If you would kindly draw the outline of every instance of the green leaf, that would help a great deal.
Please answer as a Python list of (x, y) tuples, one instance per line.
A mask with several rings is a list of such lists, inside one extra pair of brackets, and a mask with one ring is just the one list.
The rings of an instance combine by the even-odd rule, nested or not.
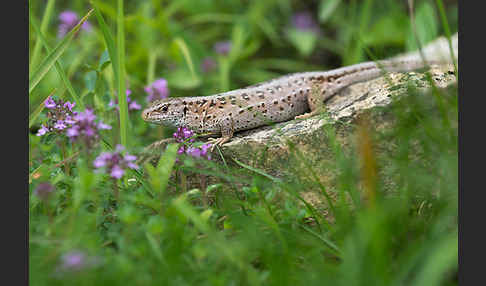
[(437, 242), (436, 246), (431, 249), (426, 258), (423, 266), (422, 266), (414, 282), (409, 285), (421, 285), (425, 286), (434, 285), (441, 285), (441, 283), (444, 279), (445, 275), (452, 269), (457, 269), (458, 257), (458, 241), (457, 234), (453, 234)]
[(391, 13), (389, 17), (383, 17), (378, 19), (369, 30), (369, 32), (362, 35), (362, 41), (368, 46), (383, 46), (392, 44), (399, 45), (403, 45), (406, 38), (407, 27), (409, 24), (407, 16), (400, 12)]
[(180, 68), (176, 70), (167, 75), (167, 80), (170, 84), (171, 87), (174, 87), (180, 89), (193, 89), (199, 87), (202, 82), (200, 78), (194, 78), (188, 70), (184, 68)]
[(108, 50), (105, 50), (102, 54), (99, 61), (98, 67), (98, 71), (103, 71), (111, 62), (110, 56)]
[[(64, 85), (69, 92), (72, 97), (73, 100), (82, 108), (84, 108), (84, 104), (80, 99), (74, 89), (63, 68), (61, 62), (60, 64), (60, 60), (56, 60), (55, 65), (56, 70), (64, 84)], [(42, 26), (40, 30), (37, 23), (33, 17), (31, 16), (33, 15), (32, 11), (29, 11), (29, 18), (32, 26), (37, 34), (39, 38), (39, 43), (43, 43), (42, 44), (48, 53), (51, 53), (51, 49), (47, 43), (43, 35), (42, 28)], [(30, 10), (30, 5), (29, 8)]]
[(158, 162), (157, 167), (153, 167), (150, 163), (145, 164), (145, 169), (149, 175), (149, 181), (154, 191), (160, 194), (164, 193), (166, 188), (177, 156), (178, 144), (169, 144), (166, 150)]
[(308, 31), (301, 31), (294, 29), (290, 29), (287, 34), (287, 37), (291, 44), (293, 44), (297, 49), (302, 56), (309, 56), (313, 51), (316, 45), (316, 41), (317, 39), (316, 35), (312, 32)]
[[(49, 21), (54, 10), (54, 6), (55, 0), (48, 0), (41, 22), (40, 27), (40, 32), (44, 35), (47, 31)], [(31, 60), (29, 64), (29, 70), (31, 71), (36, 67), (39, 60), (39, 58), (41, 50), (41, 42), (39, 39), (35, 44)], [(31, 5), (29, 5), (29, 19), (33, 19), (34, 17), (32, 11), (30, 11)]]
[(81, 27), (81, 26), (89, 17), (93, 11), (92, 8), (79, 22), (63, 39), (54, 49), (44, 60), (33, 74), (29, 79), (29, 96), (37, 85), (43, 78), (65, 51), (72, 41), (72, 40)]
[(454, 70), (456, 78), (458, 77), (458, 74), (456, 60), (454, 55), (454, 51), (452, 43), (451, 36), (450, 28), (448, 23), (446, 14), (442, 0), (436, 0), (436, 3), (438, 7), (443, 29), (447, 38), (450, 52), (450, 55), (454, 66)]
[(188, 47), (184, 40), (180, 38), (176, 38), (173, 43), (180, 50), (191, 73), (194, 82), (197, 82), (199, 79), (195, 71), (195, 70), (191, 55)]
[(182, 195), (172, 201), (172, 206), (182, 215), (193, 222), (195, 227), (200, 231), (204, 233), (208, 233), (210, 230), (210, 228), (205, 219), (195, 211), (193, 207), (187, 203), (185, 195)]
[[(438, 35), (439, 28), (438, 23), (437, 16), (433, 7), (429, 2), (422, 2), (422, 4), (417, 7), (415, 14), (415, 22), (417, 31), (417, 35), (418, 39), (422, 45), (431, 41), (435, 39)], [(407, 44), (407, 48), (410, 52), (418, 49), (415, 36), (412, 29), (411, 31), (410, 29)]]
[(84, 77), (85, 84), (88, 91), (90, 92), (94, 92), (96, 84), (97, 78), (97, 72), (94, 70), (87, 72)]
[(160, 190), (161, 192), (165, 191), (167, 185), (174, 166), (177, 154), (178, 146), (178, 144), (169, 144), (166, 150), (163, 155), (160, 159), (157, 166), (157, 173), (161, 181)]
[(112, 67), (115, 79), (115, 85), (118, 86), (117, 79), (118, 81), (118, 68), (117, 51), (114, 40), (109, 28), (105, 22), (103, 17), (97, 6), (95, 6), (94, 11), (100, 28), (103, 34), (103, 35), (108, 52), (108, 54), (112, 64)]
[(341, 0), (322, 0), (320, 3), (319, 7), (318, 18), (320, 23), (325, 23), (333, 13), (339, 5), (341, 2)]
[(123, 146), (128, 146), (128, 108), (126, 95), (125, 76), (125, 43), (124, 12), (124, 0), (118, 0), (117, 9), (117, 48), (118, 72), (116, 73), (118, 77), (117, 84), (118, 104), (119, 108), (120, 136), (120, 141)]

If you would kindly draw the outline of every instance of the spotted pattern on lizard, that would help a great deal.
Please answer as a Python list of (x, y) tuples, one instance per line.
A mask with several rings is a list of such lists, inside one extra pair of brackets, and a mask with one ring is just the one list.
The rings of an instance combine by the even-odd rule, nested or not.
[(290, 120), (294, 118), (306, 118), (321, 111), (325, 101), (345, 87), (357, 82), (369, 80), (381, 76), (385, 72), (399, 72), (415, 70), (424, 67), (424, 63), (420, 61), (382, 61), (377, 63), (373, 62), (368, 62), (324, 72), (307, 72), (291, 74), (244, 88), (208, 96), (166, 98), (154, 102), (142, 112), (142, 118), (148, 122), (176, 127), (186, 127), (198, 133), (207, 133), (222, 136), (214, 141), (214, 144), (221, 145), (230, 140), (234, 132), (256, 128), (265, 125)]

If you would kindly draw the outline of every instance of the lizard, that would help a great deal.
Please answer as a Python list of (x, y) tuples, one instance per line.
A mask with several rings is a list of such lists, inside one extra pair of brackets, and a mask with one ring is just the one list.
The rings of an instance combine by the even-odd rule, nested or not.
[(235, 132), (251, 129), (266, 125), (295, 119), (304, 119), (322, 112), (325, 101), (330, 98), (344, 88), (355, 83), (366, 81), (382, 76), (387, 72), (406, 72), (426, 68), (432, 61), (426, 62), (419, 60), (391, 60), (371, 61), (348, 66), (327, 71), (319, 71), (294, 73), (243, 88), (207, 96), (179, 97), (166, 98), (152, 102), (148, 107), (143, 110), (141, 115), (144, 121), (152, 123), (175, 127), (186, 127), (198, 134), (221, 135), (217, 138), (209, 138), (213, 150), (216, 145), (221, 146), (232, 138)]

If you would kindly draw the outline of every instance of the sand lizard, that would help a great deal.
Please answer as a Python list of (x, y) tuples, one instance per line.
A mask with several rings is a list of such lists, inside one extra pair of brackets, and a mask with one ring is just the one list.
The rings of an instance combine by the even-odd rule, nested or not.
[(305, 72), (286, 75), (275, 79), (243, 88), (208, 96), (166, 98), (154, 102), (142, 112), (142, 118), (147, 122), (177, 127), (186, 127), (199, 134), (203, 133), (222, 136), (216, 139), (211, 138), (213, 144), (220, 146), (232, 138), (234, 132), (256, 128), (271, 123), (281, 122), (297, 118), (306, 118), (321, 112), (325, 101), (344, 88), (355, 83), (369, 80), (381, 76), (386, 72), (405, 72), (424, 68), (424, 62), (417, 60), (385, 60), (376, 62), (366, 62), (328, 71), (319, 72)]

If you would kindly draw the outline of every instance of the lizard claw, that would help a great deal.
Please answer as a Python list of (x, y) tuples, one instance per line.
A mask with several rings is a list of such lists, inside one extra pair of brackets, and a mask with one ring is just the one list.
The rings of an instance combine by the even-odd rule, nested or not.
[(230, 138), (226, 137), (221, 137), (219, 138), (209, 138), (208, 140), (212, 145), (210, 150), (213, 151), (216, 146), (217, 145), (221, 147), (223, 144), (227, 142)]
[(304, 114), (299, 115), (294, 117), (294, 119), (306, 119), (319, 114), (322, 110), (323, 109), (316, 109), (312, 111)]
[(294, 119), (305, 119), (309, 118), (315, 114), (312, 114), (312, 112), (309, 113), (306, 113), (301, 115), (295, 116)]

